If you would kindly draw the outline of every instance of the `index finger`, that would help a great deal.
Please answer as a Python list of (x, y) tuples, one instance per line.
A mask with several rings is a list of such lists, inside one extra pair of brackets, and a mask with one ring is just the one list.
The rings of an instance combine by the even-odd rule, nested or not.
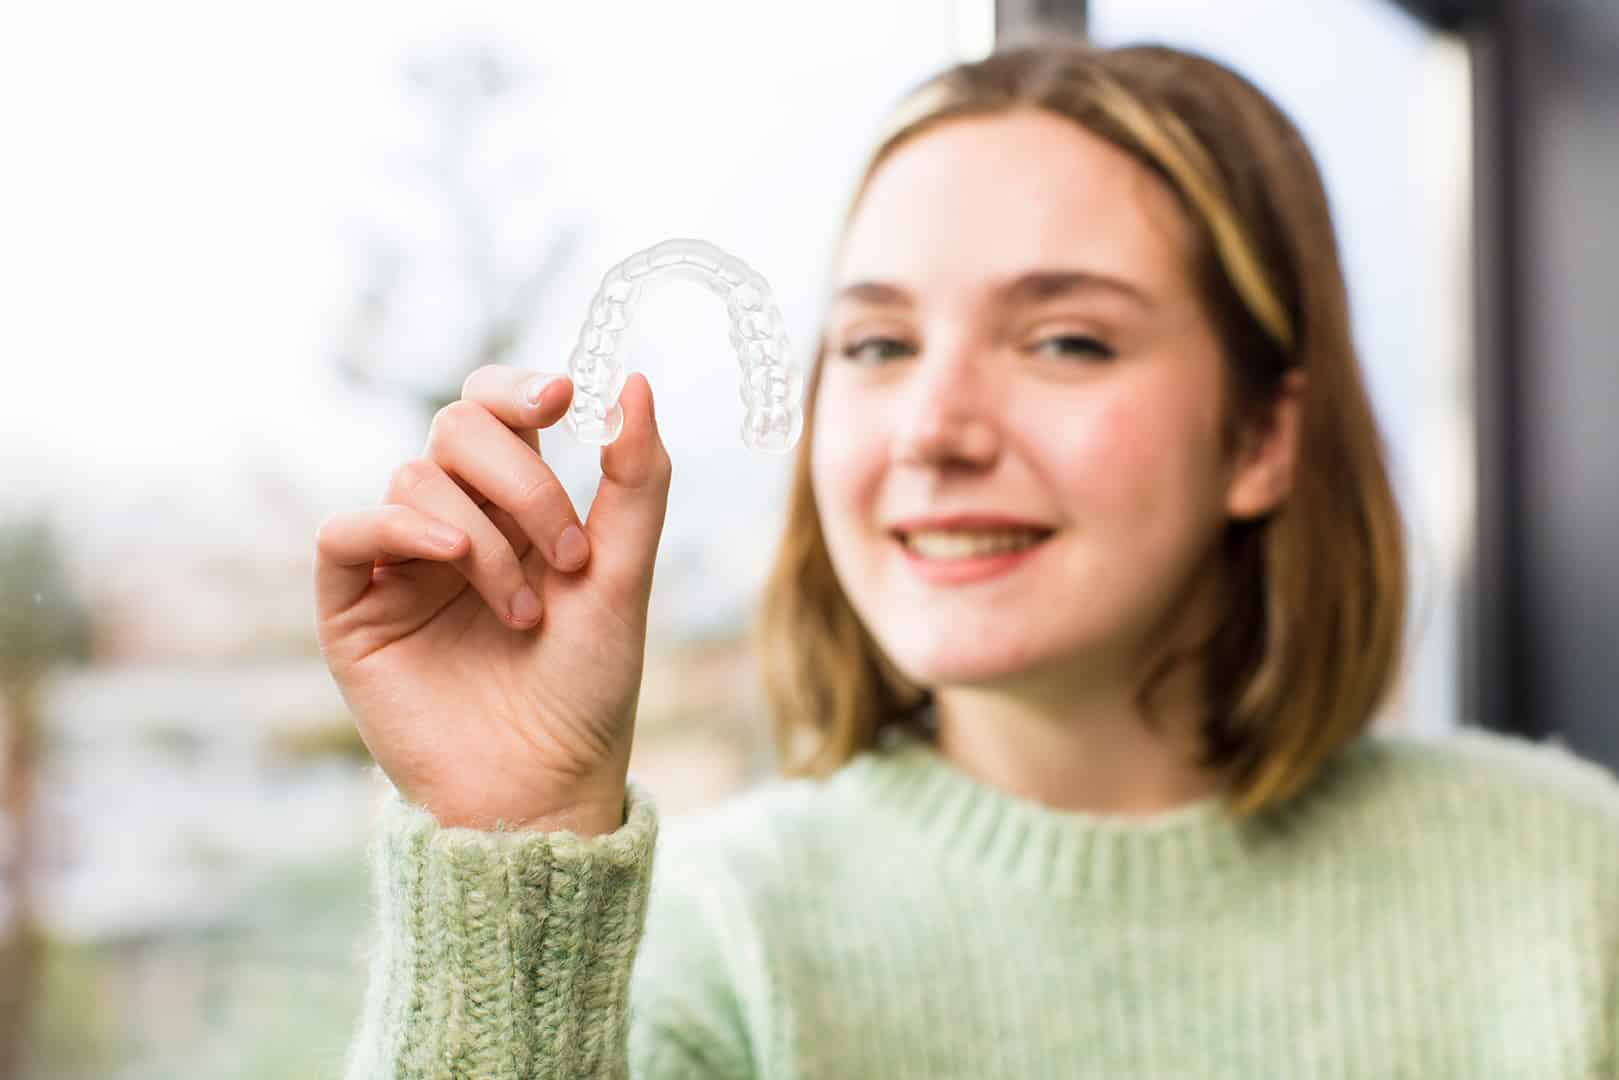
[(463, 383), (462, 398), (480, 405), (514, 430), (534, 449), (539, 450), (537, 429), (553, 426), (564, 416), (571, 400), (573, 388), (571, 380), (563, 373), (529, 370), (502, 364), (487, 364), (473, 371)]

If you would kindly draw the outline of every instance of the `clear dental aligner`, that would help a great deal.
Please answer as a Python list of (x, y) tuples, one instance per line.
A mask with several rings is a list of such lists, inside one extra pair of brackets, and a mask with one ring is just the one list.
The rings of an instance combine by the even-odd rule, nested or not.
[(695, 280), (725, 299), (731, 326), (729, 339), (737, 355), (741, 377), (741, 399), (747, 410), (740, 429), (744, 444), (755, 449), (785, 454), (796, 444), (802, 428), (802, 374), (790, 358), (784, 321), (766, 279), (735, 257), (702, 239), (671, 238), (631, 255), (608, 271), (595, 295), (568, 365), (575, 392), (565, 422), (577, 438), (592, 446), (612, 443), (622, 431), (623, 415), (617, 401), (626, 375), (616, 355), (619, 337), (631, 320), (631, 313), (645, 283), (653, 277), (679, 277)]

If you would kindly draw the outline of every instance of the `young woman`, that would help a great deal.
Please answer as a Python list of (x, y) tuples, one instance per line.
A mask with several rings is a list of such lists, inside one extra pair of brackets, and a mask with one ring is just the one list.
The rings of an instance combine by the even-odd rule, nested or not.
[(1292, 123), (1253, 86), (1219, 64), (1174, 50), (1053, 43), (1004, 51), (933, 77), (902, 101), (856, 192), (842, 237), (783, 541), (758, 626), (786, 774), (662, 835), (648, 793), (627, 776), (653, 567), (671, 475), (644, 377), (624, 386), (625, 433), (601, 453), (602, 484), (583, 526), (539, 454), (536, 433), (563, 415), (571, 385), (499, 366), (480, 368), (433, 424), (425, 454), (396, 471), (382, 506), (332, 517), (317, 536), (318, 633), (328, 664), (392, 790), (376, 832), (377, 942), (350, 1077), (1488, 1077), (1619, 1075), (1619, 783), (1561, 750), (1474, 732), (1426, 741), (1370, 727), (1400, 658), (1405, 568), (1400, 521), (1353, 347), (1333, 228), (1316, 166)]

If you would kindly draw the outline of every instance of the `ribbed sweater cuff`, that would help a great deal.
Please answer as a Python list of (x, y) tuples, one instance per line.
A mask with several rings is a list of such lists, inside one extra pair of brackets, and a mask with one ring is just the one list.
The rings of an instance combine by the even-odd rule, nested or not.
[(548, 1078), (623, 1075), (630, 973), (644, 923), (658, 821), (650, 795), (630, 780), (623, 825), (613, 833), (585, 839), (571, 832), (502, 832), (442, 827), (426, 812), (388, 791), (373, 833), (371, 853), (377, 932), (364, 1011), (349, 1062), (348, 1078)]

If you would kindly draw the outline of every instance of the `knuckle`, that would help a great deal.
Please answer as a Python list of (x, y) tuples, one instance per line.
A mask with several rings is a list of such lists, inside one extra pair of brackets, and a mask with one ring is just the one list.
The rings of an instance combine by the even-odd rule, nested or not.
[(526, 511), (542, 508), (560, 488), (560, 484), (548, 469), (541, 468), (531, 477), (524, 480), (515, 493), (513, 511)]
[(465, 428), (473, 419), (473, 414), (482, 410), (480, 405), (463, 398), (446, 404), (436, 412), (431, 425), (431, 431), (435, 436), (455, 434)]
[(418, 457), (405, 462), (396, 468), (390, 480), (390, 492), (401, 495), (412, 492), (426, 482), (435, 469), (430, 463)]
[(518, 590), (526, 581), (520, 566), (509, 546), (503, 543), (491, 545), (476, 554), (474, 575), (480, 583), (480, 590), (499, 603), (503, 603), (508, 596)]
[(480, 576), (490, 581), (501, 581), (511, 576), (509, 571), (515, 563), (515, 557), (509, 546), (502, 542), (475, 543), (473, 547), (473, 562)]
[(405, 506), (396, 504), (386, 508), (381, 520), (381, 529), (393, 539), (400, 539), (414, 531), (418, 516)]
[(473, 370), (463, 381), (460, 392), (463, 399), (472, 396), (474, 387), (487, 377), (486, 372), (491, 368), (497, 366), (492, 364), (484, 364)]

